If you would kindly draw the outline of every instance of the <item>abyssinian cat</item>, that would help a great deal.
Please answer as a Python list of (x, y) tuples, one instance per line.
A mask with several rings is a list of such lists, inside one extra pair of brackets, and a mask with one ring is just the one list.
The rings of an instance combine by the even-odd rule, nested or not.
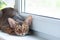
[(29, 25), (31, 25), (32, 20), (32, 16), (28, 16), (23, 22), (21, 26), (20, 23), (11, 18), (8, 18), (8, 22), (9, 22), (11, 28), (13, 28), (15, 33), (18, 35), (24, 35), (28, 34), (29, 30)]
[(2, 10), (2, 16), (0, 22), (0, 29), (5, 32), (11, 34), (21, 35), (22, 36), (28, 34), (29, 30), (29, 26), (31, 25), (32, 21), (32, 16), (29, 16), (24, 20), (20, 23), (20, 22), (15, 20), (15, 19), (12, 18), (15, 16), (16, 16), (16, 10), (12, 8), (6, 8)]

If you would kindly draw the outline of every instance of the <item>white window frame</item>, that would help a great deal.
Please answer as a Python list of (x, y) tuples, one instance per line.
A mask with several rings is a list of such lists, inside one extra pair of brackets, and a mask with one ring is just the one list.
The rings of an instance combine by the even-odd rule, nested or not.
[(25, 12), (25, 0), (15, 0), (15, 8), (16, 10), (17, 8), (20, 13)]

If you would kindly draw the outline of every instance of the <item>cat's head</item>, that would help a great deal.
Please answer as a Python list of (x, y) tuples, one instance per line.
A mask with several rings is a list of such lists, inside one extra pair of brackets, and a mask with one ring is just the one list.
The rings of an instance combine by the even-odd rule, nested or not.
[(32, 16), (28, 16), (23, 22), (21, 26), (20, 23), (11, 18), (8, 18), (8, 22), (9, 22), (11, 28), (13, 28), (16, 34), (19, 35), (23, 36), (24, 35), (28, 34), (29, 30), (29, 25), (31, 25), (32, 20)]

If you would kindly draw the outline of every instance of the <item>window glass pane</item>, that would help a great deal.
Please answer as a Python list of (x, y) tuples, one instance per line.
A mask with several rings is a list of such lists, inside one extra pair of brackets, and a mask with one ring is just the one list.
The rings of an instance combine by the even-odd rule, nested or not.
[(14, 8), (15, 2), (15, 0), (0, 0), (0, 10), (7, 7), (11, 7)]
[(60, 0), (25, 0), (26, 4), (25, 5), (25, 12), (35, 14), (47, 16), (58, 18), (60, 18)]

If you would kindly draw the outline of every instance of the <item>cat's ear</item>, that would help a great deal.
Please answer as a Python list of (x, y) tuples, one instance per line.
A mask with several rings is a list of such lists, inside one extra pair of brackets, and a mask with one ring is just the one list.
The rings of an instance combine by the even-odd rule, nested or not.
[(29, 25), (31, 25), (32, 21), (32, 16), (31, 15), (29, 16), (25, 19), (25, 22)]
[(8, 22), (11, 28), (15, 28), (16, 22), (14, 19), (10, 18), (8, 18)]

